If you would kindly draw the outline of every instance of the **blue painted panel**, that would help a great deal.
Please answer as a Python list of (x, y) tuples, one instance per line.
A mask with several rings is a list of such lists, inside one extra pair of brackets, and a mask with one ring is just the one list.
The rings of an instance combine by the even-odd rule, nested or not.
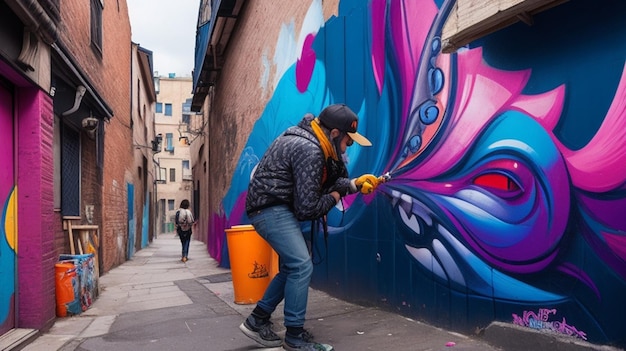
[(142, 233), (141, 248), (147, 247), (149, 243), (149, 226), (150, 210), (150, 206), (151, 200), (149, 191), (146, 193), (143, 210), (142, 227)]
[(135, 251), (136, 222), (134, 215), (134, 185), (130, 183), (127, 183), (127, 196), (128, 224), (128, 238), (127, 255), (127, 259), (131, 259)]

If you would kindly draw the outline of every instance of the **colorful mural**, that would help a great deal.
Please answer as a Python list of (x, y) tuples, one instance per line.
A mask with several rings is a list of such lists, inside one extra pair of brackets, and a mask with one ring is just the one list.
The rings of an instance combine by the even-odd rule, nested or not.
[(465, 331), (486, 327), (493, 319), (564, 334), (594, 342), (626, 346), (621, 313), (626, 309), (626, 178), (626, 28), (623, 22), (626, 4), (610, 0), (600, 6), (574, 0), (535, 16), (534, 26), (515, 25), (488, 36), (452, 54), (441, 54), (441, 30), (454, 1), (412, 0), (340, 1), (339, 16), (320, 24), (321, 1), (313, 1), (297, 43), (286, 45), (296, 34), (282, 36), (276, 48), (296, 47), (298, 56), (280, 78), (241, 155), (221, 213), (215, 213), (209, 247), (211, 254), (226, 265), (223, 231), (231, 225), (249, 223), (243, 210), (249, 175), (271, 141), (287, 127), (296, 123), (307, 111), (316, 114), (331, 103), (344, 102), (361, 116), (360, 131), (373, 141), (373, 148), (351, 147), (348, 152), (350, 174), (390, 172), (391, 180), (378, 188), (373, 195), (350, 195), (328, 215), (331, 229), (327, 249), (321, 240), (316, 240), (325, 259), (316, 268), (312, 284), (350, 299), (372, 301), (437, 325)]
[(3, 286), (0, 290), (0, 335), (13, 328), (15, 319), (15, 295), (17, 244), (17, 232), (16, 228), (17, 216), (17, 192), (14, 179), (13, 118), (13, 95), (0, 84), (0, 139), (6, 143), (0, 150), (0, 188), (0, 244), (0, 286)]

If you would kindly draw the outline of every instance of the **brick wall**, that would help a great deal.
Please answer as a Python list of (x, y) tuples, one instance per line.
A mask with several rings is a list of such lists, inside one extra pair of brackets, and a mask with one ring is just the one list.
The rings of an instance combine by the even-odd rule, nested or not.
[(126, 251), (128, 235), (127, 195), (127, 183), (138, 183), (131, 174), (137, 174), (132, 168), (134, 163), (132, 142), (130, 100), (131, 35), (128, 11), (125, 0), (121, 0), (114, 6), (105, 7), (103, 15), (103, 49), (104, 61), (102, 93), (112, 108), (114, 116), (105, 127), (104, 170), (102, 199), (103, 207), (103, 235), (105, 239), (103, 246), (103, 268), (106, 271), (126, 261)]
[[(101, 53), (91, 45), (90, 29), (90, 1), (62, 2), (61, 12), (63, 23), (60, 39), (68, 49), (104, 101), (113, 110), (113, 117), (104, 126), (104, 162), (102, 172), (102, 184), (98, 180), (98, 170), (95, 164), (95, 145), (88, 141), (83, 141), (83, 166), (82, 195), (83, 213), (85, 204), (91, 202), (95, 205), (94, 214), (96, 224), (100, 225), (101, 252), (103, 264), (101, 269), (105, 272), (125, 261), (128, 229), (127, 202), (126, 183), (136, 183), (136, 171), (133, 171), (132, 138), (130, 127), (130, 98), (131, 36), (127, 5), (125, 0), (105, 4), (102, 14), (103, 28), (103, 40)], [(87, 136), (83, 132), (83, 139)]]
[[(20, 146), (18, 161), (18, 263), (18, 289), (19, 293), (18, 306), (19, 313), (17, 323), (20, 327), (42, 329), (49, 327), (55, 319), (55, 277), (54, 264), (58, 258), (54, 249), (53, 212), (53, 123), (52, 100), (47, 94), (35, 88), (22, 88), (19, 92), (19, 113), (17, 142)], [(34, 222), (31, 218), (38, 218)]]
[[(209, 137), (211, 158), (208, 172), (211, 176), (210, 182), (211, 200), (210, 212), (219, 212), (219, 205), (229, 187), (237, 162), (254, 124), (261, 115), (274, 90), (273, 84), (277, 70), (273, 63), (273, 59), (280, 32), (283, 25), (294, 24), (296, 33), (300, 32), (303, 19), (311, 4), (308, 0), (290, 1), (288, 6), (281, 2), (256, 0), (246, 2), (238, 20), (237, 25), (225, 54), (225, 62), (217, 85), (209, 132), (216, 137)], [(338, 0), (322, 2), (325, 19), (337, 13)], [(264, 87), (262, 77), (269, 61), (269, 79)], [(213, 155), (223, 155), (218, 157)]]

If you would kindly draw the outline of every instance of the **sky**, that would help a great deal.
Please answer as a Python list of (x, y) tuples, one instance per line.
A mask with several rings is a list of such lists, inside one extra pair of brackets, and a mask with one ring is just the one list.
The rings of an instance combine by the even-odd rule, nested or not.
[(175, 73), (177, 77), (191, 77), (194, 63), (195, 37), (200, 0), (127, 0), (132, 34), (132, 41), (138, 44), (143, 48), (153, 52), (154, 70), (161, 76), (166, 76), (170, 73)]

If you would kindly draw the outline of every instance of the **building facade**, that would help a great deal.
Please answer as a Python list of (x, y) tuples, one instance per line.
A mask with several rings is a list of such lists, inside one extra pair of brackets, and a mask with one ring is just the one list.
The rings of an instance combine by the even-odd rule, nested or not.
[[(84, 251), (93, 250), (97, 261), (95, 276), (123, 263), (136, 249), (144, 244), (144, 218), (150, 218), (145, 202), (150, 200), (150, 153), (135, 152), (134, 137), (141, 144), (154, 137), (154, 130), (139, 124), (151, 123), (154, 100), (150, 59), (146, 51), (131, 45), (128, 9), (124, 0), (112, 5), (99, 0), (73, 2), (9, 0), (0, 3), (0, 129), (5, 145), (0, 156), (0, 200), (3, 205), (0, 220), (0, 279), (3, 285), (0, 294), (0, 335), (20, 329), (45, 330), (55, 321), (55, 265), (60, 257), (83, 249), (70, 239), (67, 222), (96, 227), (97, 236)], [(133, 231), (142, 234), (141, 241), (128, 238)], [(131, 89), (131, 71), (136, 85)]]
[(156, 189), (156, 176), (158, 169), (155, 157), (159, 147), (159, 139), (155, 131), (155, 117), (156, 95), (153, 76), (153, 52), (144, 48), (137, 44), (132, 42), (131, 96), (132, 102), (131, 123), (134, 163), (132, 168), (134, 181), (131, 185), (133, 199), (128, 202), (133, 205), (129, 214), (128, 249), (128, 256), (145, 247), (153, 240), (156, 221), (156, 201), (155, 197)]
[(192, 174), (189, 145), (194, 139), (189, 133), (192, 114), (190, 108), (192, 81), (188, 76), (179, 78), (172, 74), (166, 77), (155, 77), (158, 87), (155, 120), (155, 133), (162, 135), (162, 146), (155, 158), (158, 169), (157, 184), (156, 188), (158, 233), (172, 233), (175, 229), (175, 213), (183, 199), (188, 199), (192, 204), (191, 210), (194, 210)]
[[(194, 177), (209, 205), (202, 218), (207, 224), (207, 249), (223, 266), (228, 264), (224, 229), (249, 222), (244, 210), (245, 193), (253, 169), (273, 139), (308, 113), (318, 114), (328, 104), (344, 102), (360, 115), (359, 130), (375, 144), (372, 148), (350, 147), (347, 156), (350, 175), (390, 173), (391, 178), (371, 195), (351, 195), (329, 213), (327, 247), (321, 232), (313, 249), (326, 259), (316, 263), (312, 285), (350, 301), (366, 301), (445, 328), (470, 333), (497, 321), (535, 328), (596, 343), (626, 346), (626, 338), (620, 323), (626, 289), (625, 199), (626, 121), (623, 105), (626, 84), (625, 3), (609, 0), (597, 6), (584, 1), (550, 2), (520, 1), (517, 7), (498, 2), (411, 0), (293, 1), (288, 5), (256, 0), (242, 1), (203, 1), (200, 6), (192, 110), (203, 111), (208, 126), (206, 136), (196, 155), (209, 166), (194, 165)], [(500, 22), (475, 17), (492, 12)], [(478, 14), (468, 21), (468, 9)]]

